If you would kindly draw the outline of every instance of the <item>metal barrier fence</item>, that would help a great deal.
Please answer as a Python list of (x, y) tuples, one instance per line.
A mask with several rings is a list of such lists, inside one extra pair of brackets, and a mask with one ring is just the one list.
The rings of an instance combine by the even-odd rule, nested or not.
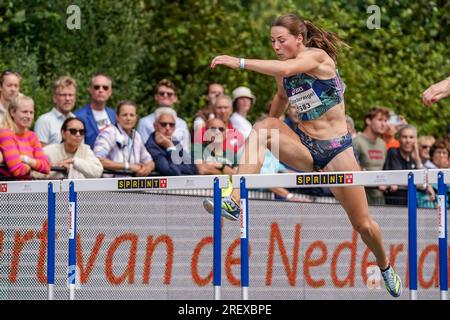
[[(236, 238), (237, 224), (211, 217), (203, 212), (200, 198), (189, 196), (160, 195), (148, 193), (167, 183), (162, 177), (147, 179), (128, 178), (72, 181), (73, 191), (77, 205), (68, 205), (70, 181), (64, 181), (60, 189), (58, 181), (52, 185), (54, 190), (50, 192), (48, 182), (9, 182), (1, 185), (8, 189), (0, 194), (1, 211), (0, 236), (0, 299), (45, 299), (44, 283), (50, 282), (48, 297), (58, 299), (75, 298), (76, 278), (80, 286), (77, 299), (207, 299), (212, 297), (208, 284), (213, 283), (216, 297), (220, 294), (221, 273), (211, 269), (211, 264), (225, 267), (226, 280), (223, 285), (221, 298), (234, 299), (241, 285), (237, 270), (242, 263), (235, 253), (241, 238)], [(358, 240), (341, 207), (335, 204), (284, 203), (269, 201), (252, 201), (245, 206), (249, 211), (247, 227), (251, 225), (252, 242), (247, 244), (253, 262), (242, 268), (250, 270), (248, 279), (241, 275), (242, 284), (252, 283), (252, 299), (386, 299), (386, 293), (367, 286), (372, 263), (371, 255)], [(437, 268), (442, 273), (445, 268), (439, 265), (447, 260), (441, 257), (437, 267), (432, 259), (438, 247), (432, 243), (435, 238), (436, 210), (418, 209), (417, 235), (419, 239), (416, 258), (406, 255), (403, 242), (408, 236), (405, 208), (375, 207), (371, 209), (373, 217), (380, 223), (398, 272), (404, 277), (409, 275), (403, 283), (412, 289), (417, 278), (421, 289), (420, 299), (436, 299), (432, 289), (437, 283)], [(46, 219), (51, 210), (52, 198), (44, 195), (56, 193), (55, 244), (55, 276), (52, 278), (52, 218)], [(201, 186), (195, 181), (200, 177), (175, 177), (173, 187), (192, 190)], [(71, 258), (67, 255), (67, 232), (68, 228), (72, 243)], [(441, 205), (440, 230), (445, 230), (446, 219)], [(370, 176), (379, 182), (391, 183), (382, 176)], [(220, 239), (227, 249), (223, 251), (213, 242)], [(441, 273), (439, 281), (442, 289), (446, 279)], [(440, 240), (439, 250), (445, 252), (444, 241)], [(228, 181), (225, 176), (223, 183), (215, 188), (224, 187)], [(428, 175), (430, 183), (434, 183), (431, 170)], [(216, 229), (211, 226), (211, 218), (215, 221)], [(217, 234), (217, 225), (221, 225), (221, 233)], [(71, 282), (67, 291), (68, 274)], [(414, 265), (419, 265), (415, 275)], [(360, 183), (355, 175), (354, 183)], [(47, 252), (47, 273), (45, 266)]]

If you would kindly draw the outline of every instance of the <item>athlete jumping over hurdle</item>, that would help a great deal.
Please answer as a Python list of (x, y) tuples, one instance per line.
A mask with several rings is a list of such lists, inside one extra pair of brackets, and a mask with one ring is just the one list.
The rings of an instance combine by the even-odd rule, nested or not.
[[(223, 65), (233, 69), (246, 69), (275, 77), (278, 89), (271, 106), (269, 117), (255, 124), (251, 133), (245, 144), (237, 174), (248, 174), (259, 173), (263, 162), (266, 144), (270, 150), (273, 144), (279, 144), (279, 159), (292, 168), (302, 171), (358, 171), (359, 167), (353, 153), (351, 136), (347, 130), (344, 102), (344, 93), (345, 87), (336, 68), (338, 49), (344, 44), (337, 35), (317, 27), (308, 21), (304, 21), (294, 14), (279, 16), (272, 24), (271, 33), (272, 46), (279, 60), (267, 60), (245, 59), (226, 55), (216, 56), (211, 63), (211, 69)], [(394, 271), (387, 258), (379, 225), (371, 218), (365, 193), (364, 186), (330, 188), (345, 210), (355, 230), (360, 234), (363, 241), (375, 256), (387, 289), (392, 296), (399, 297), (402, 291), (401, 279)], [(230, 196), (222, 199), (222, 216), (231, 220), (237, 220), (240, 213), (240, 197), (239, 190), (233, 190)], [(288, 103), (296, 109), (300, 123), (294, 131), (278, 118), (285, 112)], [(251, 140), (259, 142), (257, 163), (250, 163), (251, 151)], [(213, 202), (208, 199), (203, 202), (207, 212), (213, 213)], [(272, 140), (271, 129), (278, 129), (279, 141)], [(266, 130), (268, 134), (267, 141), (259, 137), (259, 130)]]

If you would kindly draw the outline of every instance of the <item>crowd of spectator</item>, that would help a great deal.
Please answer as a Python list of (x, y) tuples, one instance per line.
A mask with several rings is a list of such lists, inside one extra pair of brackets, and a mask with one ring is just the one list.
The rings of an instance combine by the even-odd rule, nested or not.
[[(266, 118), (268, 114), (263, 114), (252, 124), (248, 116), (257, 99), (249, 87), (239, 86), (227, 95), (222, 84), (210, 82), (204, 95), (204, 107), (200, 108), (192, 118), (192, 126), (176, 112), (183, 104), (179, 101), (176, 85), (166, 78), (158, 82), (154, 96), (155, 105), (150, 114), (138, 119), (138, 105), (130, 100), (120, 101), (114, 109), (107, 104), (113, 93), (113, 81), (107, 74), (96, 74), (91, 79), (89, 87), (89, 103), (76, 110), (77, 94), (77, 81), (70, 76), (61, 76), (52, 85), (52, 109), (37, 118), (32, 131), (34, 116), (34, 101), (20, 92), (21, 74), (5, 70), (0, 77), (0, 179), (5, 180), (118, 177), (122, 176), (183, 175), (235, 174), (243, 143), (250, 135), (253, 124)], [(370, 109), (364, 116), (364, 130), (357, 133), (352, 117), (347, 116), (347, 127), (353, 138), (354, 152), (362, 170), (397, 170), (449, 168), (450, 138), (450, 124), (445, 138), (439, 138), (428, 135), (418, 137), (416, 128), (408, 123), (406, 119), (385, 107), (378, 106)], [(384, 204), (405, 205), (407, 200), (407, 190), (401, 186), (366, 187), (367, 201), (372, 205)], [(265, 156), (261, 173), (291, 172), (267, 149), (260, 154)], [(426, 184), (418, 187), (419, 192), (418, 201), (421, 207), (436, 207), (436, 186)], [(291, 201), (301, 201), (297, 191), (274, 187), (275, 198)], [(285, 124), (294, 130), (300, 122), (294, 108), (288, 107), (283, 118)], [(308, 194), (332, 196), (327, 188), (304, 189)]]

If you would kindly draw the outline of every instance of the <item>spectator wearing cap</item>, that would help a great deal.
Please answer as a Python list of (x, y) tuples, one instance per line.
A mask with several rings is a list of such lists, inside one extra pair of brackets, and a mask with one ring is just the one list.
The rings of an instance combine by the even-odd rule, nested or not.
[(387, 127), (384, 133), (383, 134), (383, 140), (385, 141), (387, 149), (388, 150), (392, 148), (399, 148), (400, 144), (399, 140), (395, 138), (396, 135), (400, 127), (401, 127), (407, 124), (407, 123), (406, 119), (402, 116), (401, 115), (397, 115), (392, 111), (390, 111), (390, 115), (387, 122)]
[(254, 104), (256, 98), (248, 87), (241, 86), (233, 90), (232, 95), (232, 99), (233, 113), (230, 118), (230, 121), (234, 128), (239, 131), (244, 135), (244, 138), (247, 138), (250, 134), (252, 128), (252, 124), (248, 120), (248, 114), (251, 108)]

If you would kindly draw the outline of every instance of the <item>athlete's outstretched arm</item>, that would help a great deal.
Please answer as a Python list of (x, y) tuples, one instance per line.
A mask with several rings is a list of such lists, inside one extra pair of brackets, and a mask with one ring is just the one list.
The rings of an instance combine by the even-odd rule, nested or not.
[[(327, 59), (327, 54), (321, 50), (308, 50), (300, 53), (296, 58), (283, 61), (273, 60), (245, 59), (245, 69), (272, 76), (279, 77), (286, 77), (301, 73), (308, 72), (317, 68), (323, 62)], [(214, 58), (211, 63), (211, 68), (214, 68), (219, 65), (223, 65), (235, 69), (240, 68), (240, 58), (226, 55), (221, 55)]]
[(423, 93), (422, 98), (423, 102), (426, 106), (430, 106), (431, 104), (436, 102), (450, 95), (450, 77), (430, 86), (427, 90), (426, 89)]

